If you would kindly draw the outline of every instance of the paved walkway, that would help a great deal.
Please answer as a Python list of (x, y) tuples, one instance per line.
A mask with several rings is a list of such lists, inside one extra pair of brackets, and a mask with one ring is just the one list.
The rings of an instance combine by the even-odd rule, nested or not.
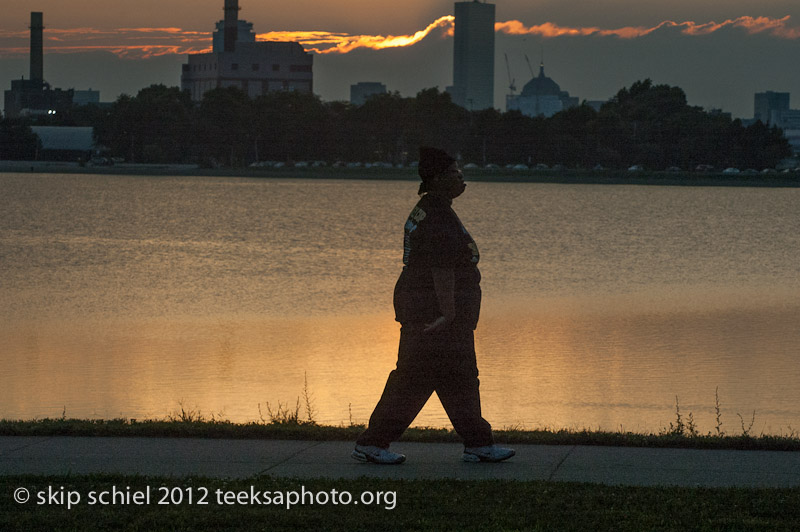
[(360, 463), (350, 458), (352, 442), (151, 438), (59, 437), (0, 437), (0, 475), (31, 474), (68, 474), (117, 473), (181, 477), (188, 475), (230, 478), (244, 478), (259, 475), (300, 478), (328, 477), (339, 478), (375, 477), (397, 479), (445, 478), (570, 481), (637, 486), (664, 485), (723, 487), (730, 486), (773, 487), (800, 486), (800, 452), (624, 448), (620, 447), (516, 445), (517, 456), (500, 464), (465, 463), (460, 460), (462, 445), (449, 443), (396, 443), (391, 450), (407, 454), (407, 461), (403, 465), (387, 466)]

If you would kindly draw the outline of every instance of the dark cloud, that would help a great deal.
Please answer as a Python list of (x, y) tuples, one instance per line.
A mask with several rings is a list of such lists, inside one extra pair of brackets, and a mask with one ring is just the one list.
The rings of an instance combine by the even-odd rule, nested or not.
[[(800, 98), (800, 72), (792, 67), (793, 57), (800, 55), (800, 40), (787, 40), (763, 34), (749, 35), (742, 28), (726, 28), (705, 36), (688, 36), (673, 28), (664, 28), (649, 35), (633, 39), (622, 39), (615, 37), (564, 37), (553, 39), (498, 37), (497, 46), (502, 51), (506, 46), (517, 78), (517, 86), (521, 87), (519, 80), (530, 76), (521, 54), (528, 53), (532, 61), (539, 62), (540, 50), (544, 48), (546, 73), (572, 94), (582, 99), (601, 100), (611, 96), (622, 87), (644, 78), (651, 78), (654, 82), (680, 86), (685, 90), (692, 105), (721, 108), (739, 117), (753, 117), (753, 93), (768, 90), (794, 92), (796, 98)], [(505, 75), (496, 84), (496, 89), (505, 92)]]
[[(766, 32), (751, 34), (741, 27), (726, 27), (708, 35), (685, 35), (680, 28), (664, 27), (646, 36), (630, 39), (596, 36), (545, 38), (537, 36), (512, 36), (499, 33), (496, 40), (495, 105), (503, 110), (508, 84), (504, 55), (508, 55), (518, 91), (531, 76), (524, 55), (529, 57), (536, 73), (543, 50), (546, 73), (573, 95), (581, 99), (604, 100), (639, 79), (650, 78), (655, 82), (683, 87), (692, 105), (721, 108), (739, 117), (751, 117), (753, 113), (753, 93), (772, 90), (794, 93), (793, 107), (800, 107), (800, 71), (795, 68), (796, 58), (800, 56), (800, 40), (775, 37)], [(376, 51), (361, 49), (342, 55), (332, 54), (315, 56), (315, 91), (326, 100), (345, 100), (349, 98), (349, 85), (361, 81), (377, 81), (385, 83), (389, 89), (411, 97), (421, 89), (437, 86), (442, 90), (452, 82), (452, 39), (433, 33), (415, 46)], [(168, 55), (142, 60), (120, 59), (110, 53), (45, 54), (45, 77), (56, 87), (100, 90), (103, 101), (113, 100), (121, 93), (133, 94), (152, 83), (179, 85), (181, 66), (186, 56)], [(0, 87), (10, 88), (10, 80), (29, 75), (27, 57), (0, 60)]]
[[(611, 36), (562, 37), (549, 39), (498, 34), (496, 42), (495, 78), (495, 106), (504, 110), (508, 83), (504, 54), (508, 54), (510, 66), (518, 91), (532, 76), (525, 59), (526, 54), (536, 75), (543, 51), (546, 73), (573, 95), (583, 100), (604, 100), (638, 80), (649, 78), (658, 83), (680, 86), (685, 90), (691, 104), (709, 108), (720, 108), (742, 118), (753, 117), (753, 93), (769, 90), (795, 93), (795, 106), (800, 107), (800, 71), (791, 67), (794, 58), (800, 56), (800, 41), (777, 38), (764, 33), (751, 35), (741, 28), (727, 27), (708, 35), (692, 36), (683, 34), (679, 28), (666, 27), (645, 36), (633, 39), (623, 39)], [(452, 40), (431, 37), (413, 48), (376, 51), (361, 50), (342, 56), (316, 57), (315, 84), (319, 93), (330, 99), (347, 99), (350, 84), (359, 81), (382, 81), (390, 89), (411, 96), (423, 88), (437, 86), (443, 89), (452, 82)]]
[[(45, 79), (55, 87), (65, 89), (72, 88), (80, 90), (92, 89), (99, 90), (102, 101), (113, 101), (122, 93), (134, 95), (142, 88), (159, 83), (177, 87), (180, 83), (181, 64), (185, 61), (185, 56), (168, 55), (136, 60), (122, 59), (109, 52), (91, 52), (70, 54), (45, 54), (44, 69)], [(10, 80), (29, 76), (29, 63), (27, 58), (0, 59), (0, 83), (6, 89), (10, 88)]]

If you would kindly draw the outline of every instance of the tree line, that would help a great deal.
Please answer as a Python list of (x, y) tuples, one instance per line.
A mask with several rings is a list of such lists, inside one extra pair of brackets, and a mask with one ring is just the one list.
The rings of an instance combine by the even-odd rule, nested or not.
[[(494, 109), (471, 112), (453, 103), (449, 94), (434, 88), (422, 90), (414, 97), (403, 97), (396, 93), (377, 95), (359, 107), (340, 101), (324, 102), (316, 95), (293, 92), (274, 92), (252, 99), (236, 88), (221, 88), (207, 92), (199, 104), (192, 102), (187, 92), (157, 84), (141, 90), (136, 96), (121, 95), (109, 109), (83, 105), (62, 116), (43, 118), (48, 124), (94, 126), (97, 143), (111, 155), (132, 162), (243, 166), (256, 161), (344, 161), (407, 163), (415, 160), (419, 145), (440, 146), (466, 163), (506, 165), (515, 163), (616, 168), (638, 165), (655, 170), (676, 167), (690, 169), (700, 165), (747, 168), (771, 168), (792, 152), (781, 130), (757, 123), (745, 127), (740, 120), (688, 105), (683, 89), (641, 80), (621, 90), (598, 111), (584, 104), (547, 117), (527, 117), (516, 111), (500, 112)], [(0, 158), (30, 153), (31, 136), (24, 121), (3, 120), (0, 124)]]

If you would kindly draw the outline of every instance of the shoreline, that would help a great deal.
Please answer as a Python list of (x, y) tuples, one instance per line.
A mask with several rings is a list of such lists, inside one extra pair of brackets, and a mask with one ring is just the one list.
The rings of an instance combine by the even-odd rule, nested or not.
[[(0, 419), (0, 436), (47, 436), (177, 438), (291, 440), (318, 441), (354, 441), (366, 426), (359, 424), (333, 426), (290, 418), (271, 419), (260, 422), (238, 423), (206, 417), (194, 412), (183, 411), (162, 419), (89, 419), (49, 418), (34, 420), (20, 420)], [(759, 435), (700, 432), (683, 424), (672, 425), (656, 433), (613, 432), (584, 429), (549, 429), (525, 430), (512, 427), (493, 430), (496, 438), (503, 443), (563, 446), (576, 445), (622, 447), (695, 449), (782, 451), (800, 451), (800, 437), (794, 432), (789, 435)], [(412, 427), (407, 429), (399, 441), (425, 443), (456, 443), (462, 440), (453, 429)]]
[[(34, 161), (0, 161), (0, 173), (113, 175), (159, 177), (219, 177), (285, 179), (333, 179), (418, 181), (416, 168), (334, 168), (330, 167), (284, 168), (201, 168), (196, 165), (174, 164), (121, 164), (106, 166), (81, 166), (76, 163), (69, 163)], [(728, 175), (720, 173), (662, 172), (641, 171), (633, 173), (622, 170), (553, 170), (465, 169), (464, 173), (466, 181), (481, 182), (563, 184), (670, 186), (799, 188), (800, 184), (800, 173), (776, 174), (744, 174)]]

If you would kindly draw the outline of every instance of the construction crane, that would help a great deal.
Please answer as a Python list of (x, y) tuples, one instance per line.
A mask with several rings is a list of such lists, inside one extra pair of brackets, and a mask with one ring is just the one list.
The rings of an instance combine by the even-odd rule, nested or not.
[(525, 58), (528, 65), (532, 78), (536, 76), (533, 69), (529, 59), (527, 55), (525, 55)]
[(515, 79), (512, 79), (508, 58), (506, 53), (504, 53), (508, 76), (509, 81), (509, 85), (510, 95), (514, 95), (516, 88), (515, 83)]

